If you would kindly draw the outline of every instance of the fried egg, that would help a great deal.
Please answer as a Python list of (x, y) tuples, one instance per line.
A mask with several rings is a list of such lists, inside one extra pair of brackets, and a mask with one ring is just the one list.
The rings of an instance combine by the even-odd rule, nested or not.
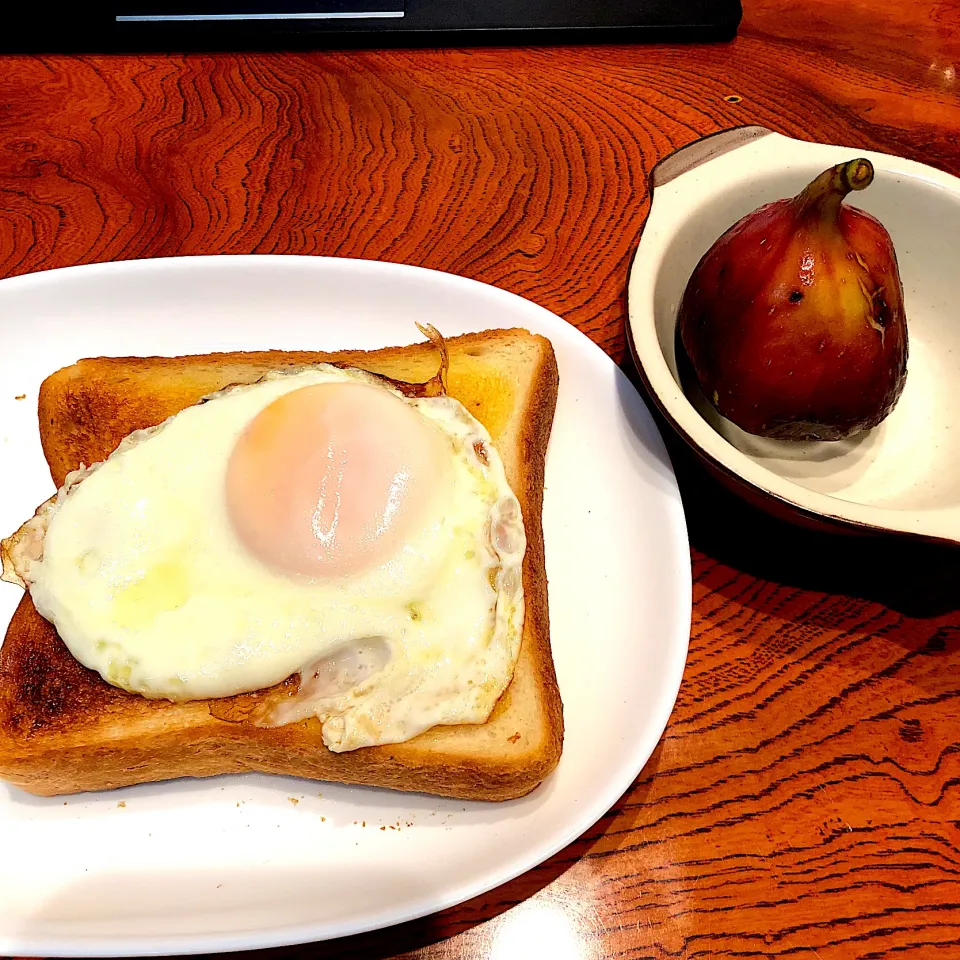
[(260, 722), (271, 726), (319, 718), (326, 746), (335, 751), (406, 740), (437, 724), (483, 723), (513, 675), (523, 623), (522, 561), (526, 545), (521, 511), (487, 431), (458, 401), (447, 396), (412, 397), (372, 374), (322, 364), (268, 375), (256, 384), (231, 387), (153, 427), (131, 435), (102, 463), (75, 473), (38, 517), (43, 555), (19, 567), (38, 611), (53, 623), (72, 655), (111, 684), (146, 697), (178, 701), (224, 697), (268, 688), (299, 673), (297, 695), (283, 699)]

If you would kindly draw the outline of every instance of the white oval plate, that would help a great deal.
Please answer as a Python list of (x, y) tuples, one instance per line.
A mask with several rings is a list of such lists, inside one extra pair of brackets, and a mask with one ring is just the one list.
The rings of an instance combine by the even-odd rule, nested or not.
[[(547, 468), (544, 518), (553, 647), (567, 724), (563, 756), (557, 771), (529, 797), (505, 803), (469, 803), (260, 775), (177, 781), (74, 797), (41, 799), (0, 783), (0, 840), (7, 869), (0, 872), (0, 954), (76, 956), (139, 955), (250, 949), (343, 936), (422, 916), (480, 894), (532, 868), (586, 831), (629, 789), (660, 737), (676, 697), (686, 657), (691, 611), (691, 571), (684, 519), (676, 482), (660, 437), (640, 397), (615, 365), (585, 336), (551, 313), (510, 293), (455, 276), (395, 264), (337, 259), (263, 256), (183, 258), (83, 266), (0, 282), (0, 457), (0, 531), (12, 531), (53, 489), (41, 452), (36, 419), (37, 388), (46, 374), (83, 356), (199, 353), (227, 349), (380, 347), (419, 340), (414, 321), (433, 323), (446, 335), (495, 327), (522, 326), (552, 339), (560, 368), (560, 391)], [(4, 583), (0, 587), (0, 622), (5, 626), (21, 594)]]

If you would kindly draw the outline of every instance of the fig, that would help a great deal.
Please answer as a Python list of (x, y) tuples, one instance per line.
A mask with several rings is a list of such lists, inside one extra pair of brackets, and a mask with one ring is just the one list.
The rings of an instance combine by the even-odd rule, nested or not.
[(876, 218), (842, 201), (848, 193), (869, 187), (875, 173), (868, 159), (855, 159), (826, 170), (795, 197), (766, 204), (738, 221), (715, 242), (697, 265), (683, 294), (678, 317), (680, 339), (701, 389), (719, 413), (750, 434), (792, 440), (841, 440), (878, 425), (892, 410), (904, 388), (908, 347), (902, 288), (894, 247), (888, 232)]

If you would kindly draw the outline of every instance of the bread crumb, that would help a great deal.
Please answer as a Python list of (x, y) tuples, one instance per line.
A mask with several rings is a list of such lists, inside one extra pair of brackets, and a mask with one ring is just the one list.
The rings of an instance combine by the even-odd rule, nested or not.
[(20, 395), (16, 395), (14, 399), (19, 401), (22, 400), (26, 399), (26, 394), (18, 394)]
[(294, 806), (298, 805), (299, 801), (297, 798), (292, 797), (288, 797), (288, 801)]
[(381, 831), (385, 831), (387, 827), (382, 825), (380, 828)]
[(116, 804), (118, 808), (124, 808), (127, 806), (126, 805), (125, 801), (120, 801)]
[(326, 817), (322, 816), (321, 817), (321, 822), (325, 822), (326, 821)]

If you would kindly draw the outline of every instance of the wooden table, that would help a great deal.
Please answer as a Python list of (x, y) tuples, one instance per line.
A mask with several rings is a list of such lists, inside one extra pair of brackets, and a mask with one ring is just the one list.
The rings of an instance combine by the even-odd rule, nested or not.
[[(92, 261), (199, 253), (295, 253), (380, 258), (447, 270), (498, 285), (536, 301), (580, 327), (627, 369), (623, 298), (628, 267), (648, 210), (647, 176), (657, 160), (700, 135), (753, 122), (791, 135), (894, 152), (960, 175), (960, 5), (932, 0), (900, 4), (854, 0), (749, 0), (738, 39), (730, 45), (364, 52), (279, 55), (0, 60), (0, 270), (5, 275)], [(671, 443), (690, 522), (695, 583), (691, 647), (684, 683), (665, 737), (633, 788), (592, 831), (541, 867), (471, 903), (398, 928), (317, 947), (274, 951), (274, 957), (686, 958), (779, 957), (783, 958), (960, 958), (960, 558), (950, 553), (799, 532), (764, 518), (717, 488), (675, 441)]]

